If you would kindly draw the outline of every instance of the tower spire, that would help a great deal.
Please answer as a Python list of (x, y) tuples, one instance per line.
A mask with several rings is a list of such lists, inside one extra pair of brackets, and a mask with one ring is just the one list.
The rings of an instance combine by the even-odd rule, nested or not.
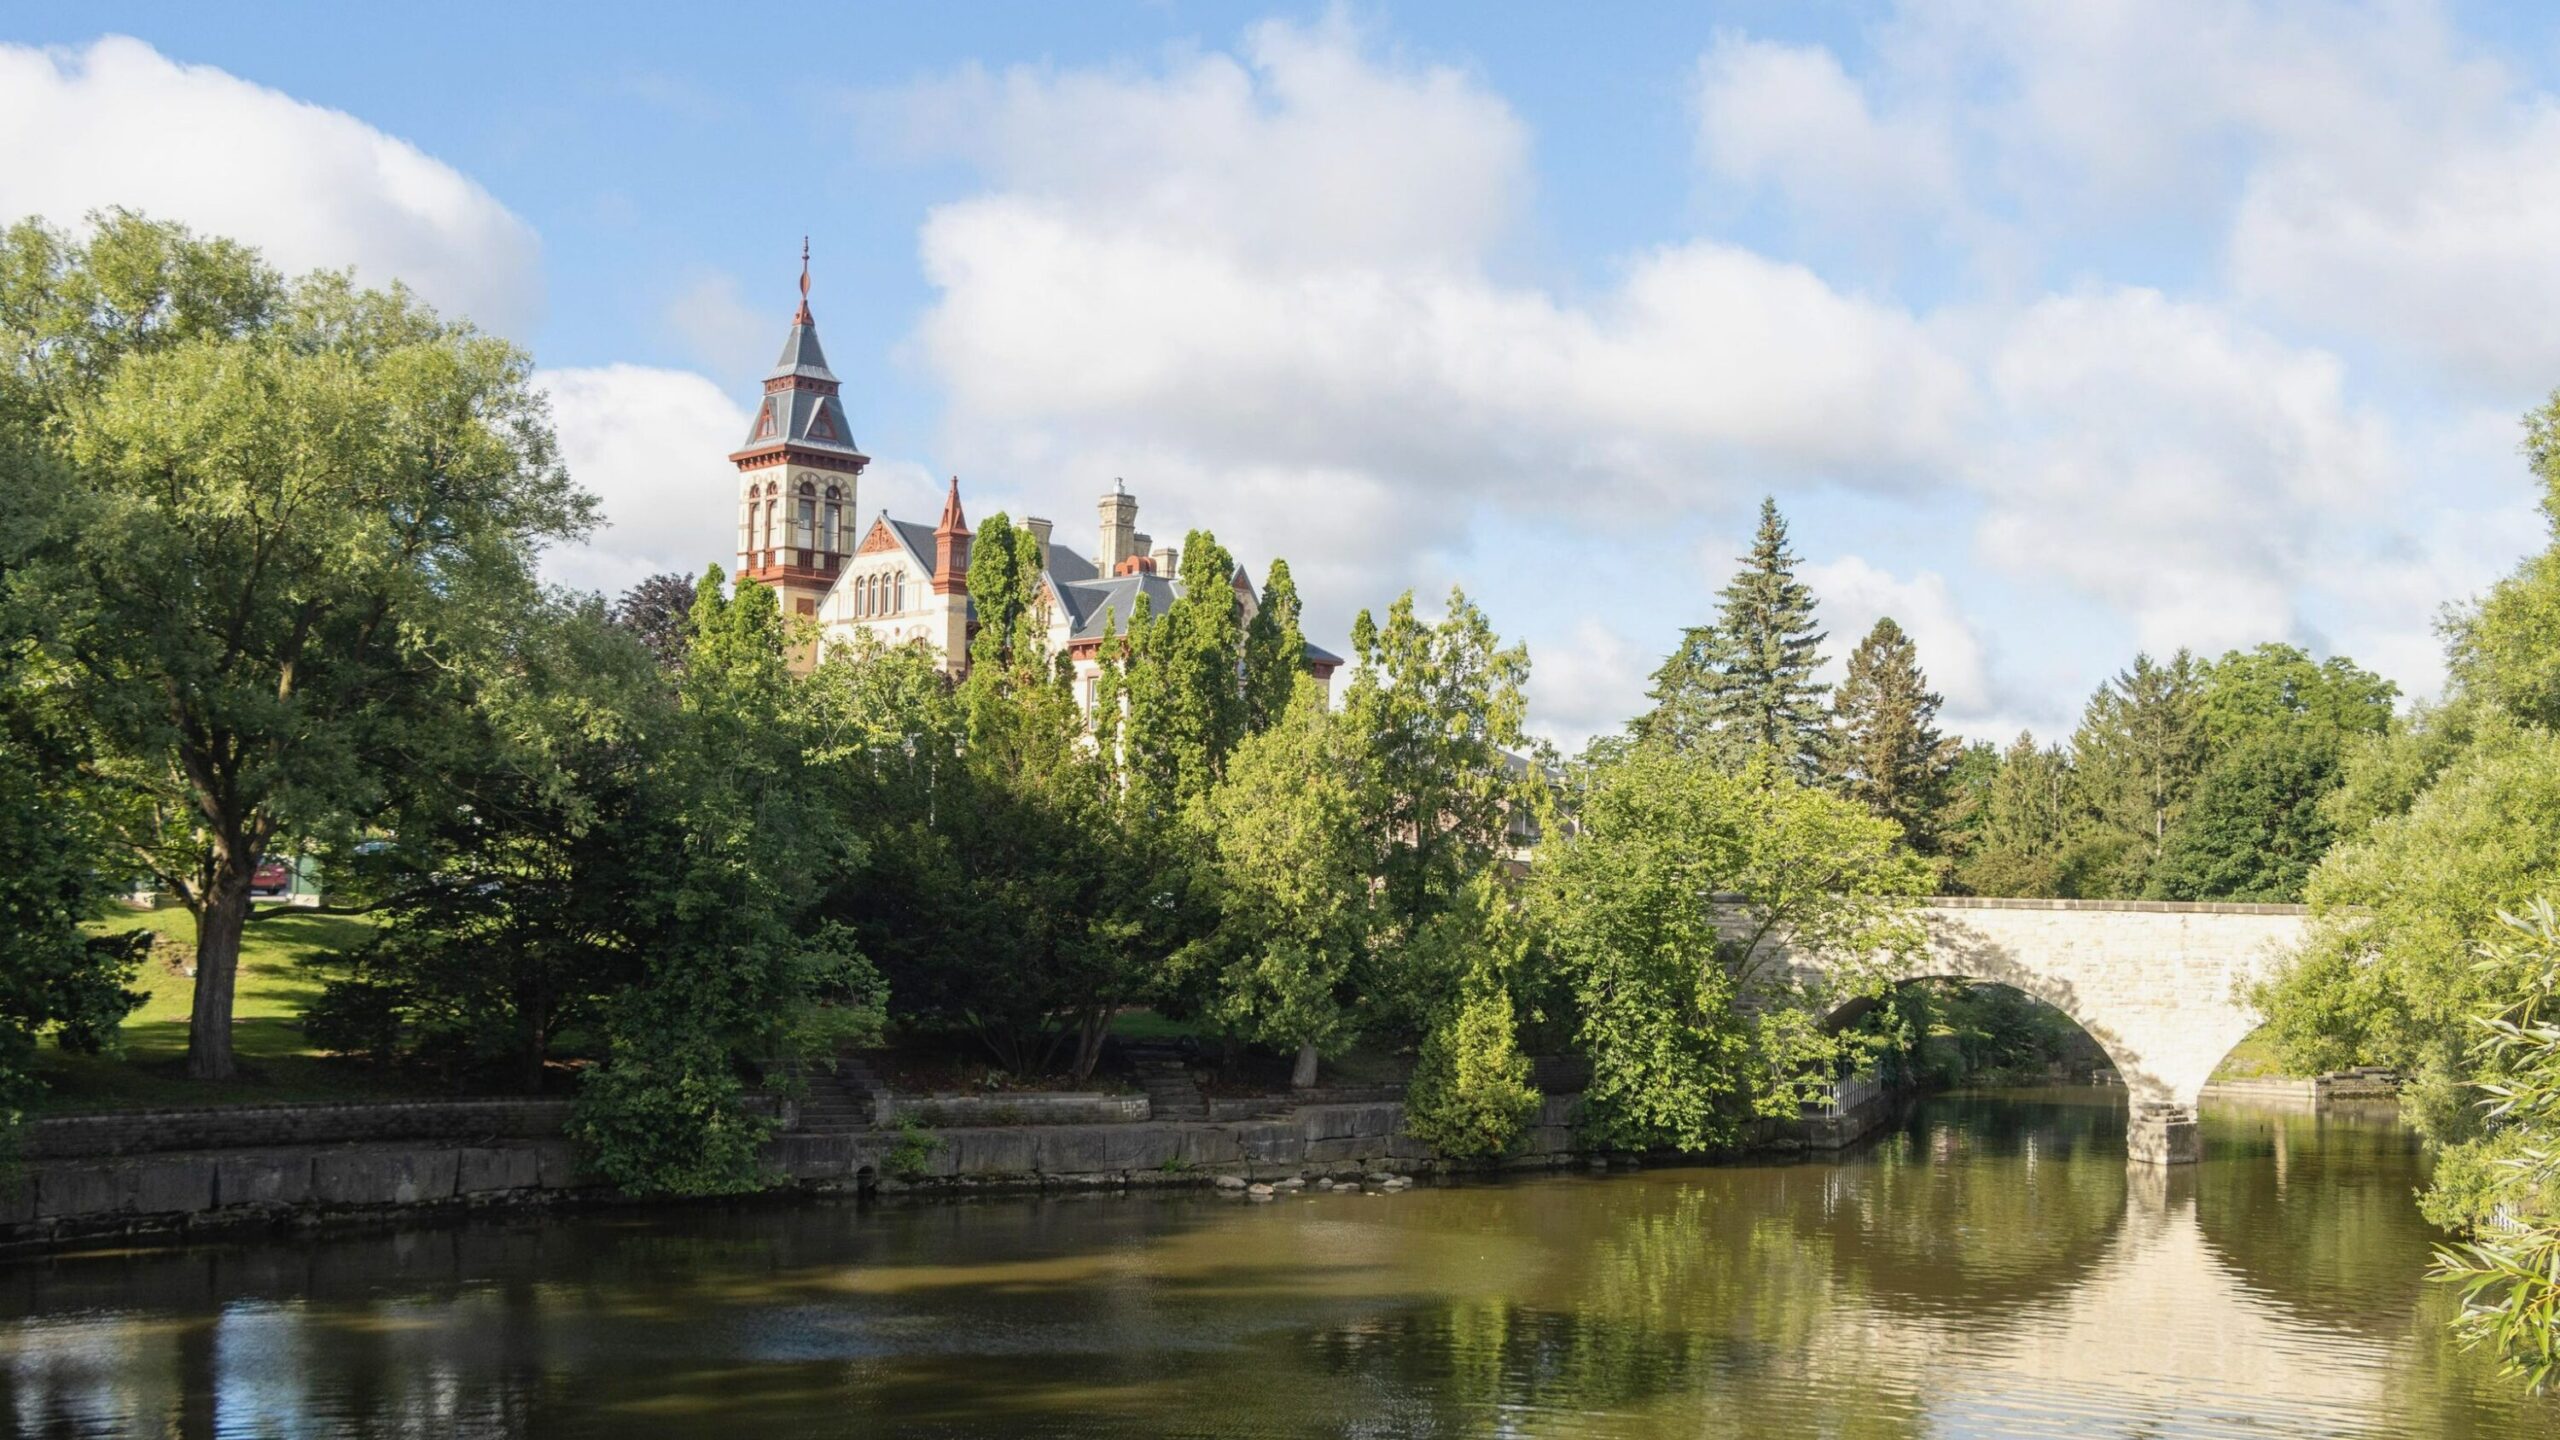
[(800, 302), (794, 318), (794, 325), (811, 325), (813, 321), (808, 302), (810, 283), (809, 262), (810, 254), (808, 238), (804, 233), (802, 256), (802, 268), (799, 279)]

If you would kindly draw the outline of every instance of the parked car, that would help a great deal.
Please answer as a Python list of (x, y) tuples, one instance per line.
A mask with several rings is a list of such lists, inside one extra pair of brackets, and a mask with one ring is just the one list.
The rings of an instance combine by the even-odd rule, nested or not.
[(250, 885), (252, 895), (276, 896), (286, 894), (291, 886), (291, 870), (287, 860), (270, 856), (261, 859), (253, 870)]

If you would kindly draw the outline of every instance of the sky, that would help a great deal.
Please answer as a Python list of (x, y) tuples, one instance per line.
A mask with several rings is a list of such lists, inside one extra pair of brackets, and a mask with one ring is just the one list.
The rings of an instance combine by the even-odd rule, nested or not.
[(1930, 0), (1833, 6), (1123, 5), (820, 6), (774, 13), (657, 5), (217, 6), (19, 1), (0, 14), (0, 221), (122, 205), (257, 244), (279, 265), (393, 281), (531, 351), (575, 477), (603, 499), (606, 527), (543, 561), (554, 582), (612, 593), (651, 572), (733, 561), (734, 449), (794, 306), (802, 237), (812, 250), (812, 306), (869, 466), (861, 507), (931, 520), (954, 473), (973, 513), (1041, 514), (1089, 549), (1099, 495), (1123, 478), (1159, 544), (1208, 527), (1256, 574), (1284, 555), (1307, 597), (1310, 638), (1342, 652), (1353, 614), (1413, 589), (1429, 614), (1458, 586), (1532, 655), (1531, 727), (1570, 747), (1641, 710), (1648, 675), (1687, 626), (1708, 621), (1766, 495), (1784, 511), (1838, 661), (1881, 614), (1912, 633), (1951, 730), (1980, 739), (2066, 735), (2088, 694), (2135, 655), (2284, 642), (2351, 657), (2423, 697), (2442, 685), (2439, 619), (2547, 539), (2518, 449), (2518, 417), (2560, 384), (2560, 14), (2539, 6)]

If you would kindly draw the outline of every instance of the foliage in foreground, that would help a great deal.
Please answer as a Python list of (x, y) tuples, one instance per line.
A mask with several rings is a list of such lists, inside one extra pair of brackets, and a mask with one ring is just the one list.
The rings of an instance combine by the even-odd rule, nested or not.
[(2493, 1348), (2509, 1369), (2538, 1391), (2560, 1379), (2560, 1007), (2560, 918), (2547, 900), (2539, 900), (2522, 916), (2500, 917), (2509, 934), (2488, 946), (2479, 963), (2491, 990), (2510, 999), (2503, 1009), (2474, 1018), (2481, 1032), (2473, 1052), (2486, 1102), (2486, 1135), (2446, 1149), (2426, 1204), (2430, 1220), (2467, 1231), (2471, 1238), (2439, 1249), (2438, 1275), (2462, 1288), (2466, 1308), (2457, 1325), (2468, 1342)]

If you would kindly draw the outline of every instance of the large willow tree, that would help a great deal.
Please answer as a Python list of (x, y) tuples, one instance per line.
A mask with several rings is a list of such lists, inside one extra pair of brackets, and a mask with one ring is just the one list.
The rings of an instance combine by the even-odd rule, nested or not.
[(404, 291), (360, 291), (344, 275), (319, 273), (287, 282), (243, 248), (121, 213), (100, 217), (85, 241), (30, 223), (0, 238), (0, 418), (12, 443), (36, 449), (60, 483), (13, 488), (0, 515), (10, 616), (32, 634), (39, 661), (82, 719), (123, 848), (194, 913), (199, 947), (187, 1069), (204, 1080), (233, 1073), (232, 996), (254, 869), (271, 846), (326, 840), (392, 808), (409, 776), (431, 774), (470, 697), (466, 678), (504, 616), (530, 602), (539, 547), (583, 533), (593, 509), (559, 466), (547, 412), (522, 350), (434, 313)]

